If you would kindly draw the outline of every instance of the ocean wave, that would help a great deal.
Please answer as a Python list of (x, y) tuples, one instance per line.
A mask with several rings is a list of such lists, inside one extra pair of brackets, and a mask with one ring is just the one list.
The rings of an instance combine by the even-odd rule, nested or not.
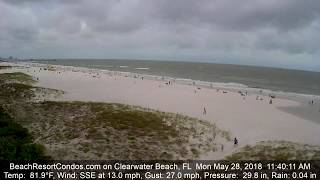
[(136, 68), (134, 69), (141, 70), (147, 70), (151, 68), (141, 67)]
[[(101, 69), (96, 69), (88, 67), (82, 67), (63, 65), (53, 65), (41, 63), (24, 62), (20, 62), (22, 65), (30, 67), (46, 67), (49, 65), (56, 68), (60, 68), (66, 70), (77, 70), (83, 72), (98, 72), (111, 73), (116, 75), (133, 77), (136, 76), (159, 81), (172, 81), (176, 83), (181, 84), (200, 86), (211, 88), (217, 88), (229, 90), (245, 90), (256, 93), (260, 93), (262, 91), (264, 95), (273, 94), (277, 94), (278, 96), (296, 99), (304, 98), (311, 99), (320, 99), (319, 95), (308, 94), (298, 93), (287, 91), (279, 91), (261, 88), (262, 87), (250, 87), (244, 84), (231, 82), (212, 82), (190, 79), (182, 78), (178, 78), (166, 76), (162, 76), (146, 74), (135, 73), (133, 72), (117, 71)], [(130, 66), (119, 66), (125, 68)]]
[(90, 67), (108, 67), (106, 68), (110, 67), (114, 67), (113, 66), (107, 65), (90, 65)]

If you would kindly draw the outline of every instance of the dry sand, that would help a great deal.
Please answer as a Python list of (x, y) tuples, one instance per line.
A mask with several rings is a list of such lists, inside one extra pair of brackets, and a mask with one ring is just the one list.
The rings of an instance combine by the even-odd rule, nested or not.
[[(269, 97), (265, 96), (260, 96), (264, 100), (256, 100), (256, 94), (249, 93), (245, 98), (236, 92), (228, 91), (228, 93), (219, 92), (214, 88), (202, 88), (198, 90), (196, 86), (173, 83), (171, 86), (165, 85), (164, 81), (134, 78), (130, 73), (128, 77), (105, 71), (92, 70), (91, 72), (82, 68), (67, 68), (60, 66), (55, 71), (41, 70), (33, 65), (29, 68), (22, 68), (18, 70), (34, 76), (39, 79), (37, 86), (58, 89), (62, 90), (66, 92), (62, 98), (57, 100), (97, 101), (100, 102), (111, 102), (142, 106), (167, 112), (179, 113), (216, 123), (219, 128), (230, 131), (234, 137), (238, 137), (240, 146), (248, 144), (253, 144), (260, 141), (275, 140), (283, 140), (309, 144), (320, 145), (320, 123), (311, 121), (304, 117), (302, 113), (297, 115), (280, 109), (287, 107), (299, 107), (302, 103), (292, 100), (275, 98), (272, 104), (269, 104)], [(228, 154), (234, 150), (231, 144), (226, 146), (224, 152), (210, 156), (209, 154), (206, 158), (214, 158), (217, 156)], [(313, 120), (320, 116), (320, 112), (314, 107)], [(202, 113), (205, 106), (207, 113)]]

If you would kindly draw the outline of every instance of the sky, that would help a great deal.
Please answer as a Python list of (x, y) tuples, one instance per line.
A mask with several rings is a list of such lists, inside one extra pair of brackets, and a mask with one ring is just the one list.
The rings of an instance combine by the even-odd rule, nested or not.
[(164, 0), (0, 0), (0, 57), (12, 56), (20, 58), (94, 58), (145, 59), (206, 62), (240, 64), (288, 68), (320, 71), (320, 1), (315, 0)]

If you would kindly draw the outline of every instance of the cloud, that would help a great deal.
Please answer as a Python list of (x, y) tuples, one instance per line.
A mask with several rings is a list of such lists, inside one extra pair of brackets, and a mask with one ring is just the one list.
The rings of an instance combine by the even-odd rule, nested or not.
[[(5, 43), (9, 46), (15, 45), (16, 46), (33, 40), (37, 38), (38, 29), (37, 28), (35, 17), (32, 12), (26, 9), (22, 10), (8, 6), (0, 4), (1, 9), (0, 14), (0, 38), (2, 43), (1, 44)], [(13, 44), (16, 43), (18, 44)]]
[[(14, 55), (24, 57), (83, 57), (106, 58), (135, 58), (189, 60), (215, 61), (231, 63), (242, 63), (249, 64), (282, 66), (286, 63), (295, 67), (304, 68), (314, 67), (319, 70), (319, 35), (320, 28), (319, 23), (320, 1), (306, 0), (267, 0), (244, 1), (222, 0), (163, 0), (159, 1), (141, 0), (66, 0), (1, 0), (0, 5), (0, 56)], [(309, 64), (305, 65), (306, 60)], [(261, 58), (261, 56), (270, 58)]]

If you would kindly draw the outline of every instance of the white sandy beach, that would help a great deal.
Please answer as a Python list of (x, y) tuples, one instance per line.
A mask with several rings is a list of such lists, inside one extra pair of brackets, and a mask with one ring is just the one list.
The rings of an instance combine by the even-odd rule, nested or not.
[[(68, 68), (59, 67), (56, 71), (40, 70), (40, 67), (33, 67), (27, 68), (17, 70), (31, 75), (39, 79), (37, 86), (58, 89), (62, 90), (66, 92), (59, 100), (93, 101), (104, 102), (113, 102), (140, 106), (168, 112), (180, 113), (186, 115), (206, 120), (210, 122), (216, 123), (219, 128), (230, 131), (234, 137), (238, 137), (240, 146), (268, 140), (286, 140), (300, 143), (320, 145), (320, 124), (306, 119), (303, 115), (299, 116), (284, 111), (279, 108), (284, 107), (291, 107), (300, 106), (299, 102), (292, 100), (278, 98), (274, 99), (272, 104), (269, 104), (270, 97), (262, 96), (263, 100), (256, 100), (256, 94), (249, 93), (244, 99), (239, 93), (230, 91), (223, 93), (221, 89), (218, 93), (216, 88), (202, 88), (197, 90), (197, 86), (174, 83), (171, 85), (166, 85), (164, 81), (135, 78), (129, 75), (128, 77), (113, 74), (111, 75), (104, 71), (95, 70), (100, 74), (82, 71), (78, 71), (81, 68), (74, 68), (76, 71), (67, 70)], [(315, 108), (312, 116), (320, 116), (320, 112)], [(227, 147), (223, 154), (227, 154), (235, 149)], [(202, 113), (205, 106), (207, 114)], [(211, 158), (215, 158), (213, 154)]]

